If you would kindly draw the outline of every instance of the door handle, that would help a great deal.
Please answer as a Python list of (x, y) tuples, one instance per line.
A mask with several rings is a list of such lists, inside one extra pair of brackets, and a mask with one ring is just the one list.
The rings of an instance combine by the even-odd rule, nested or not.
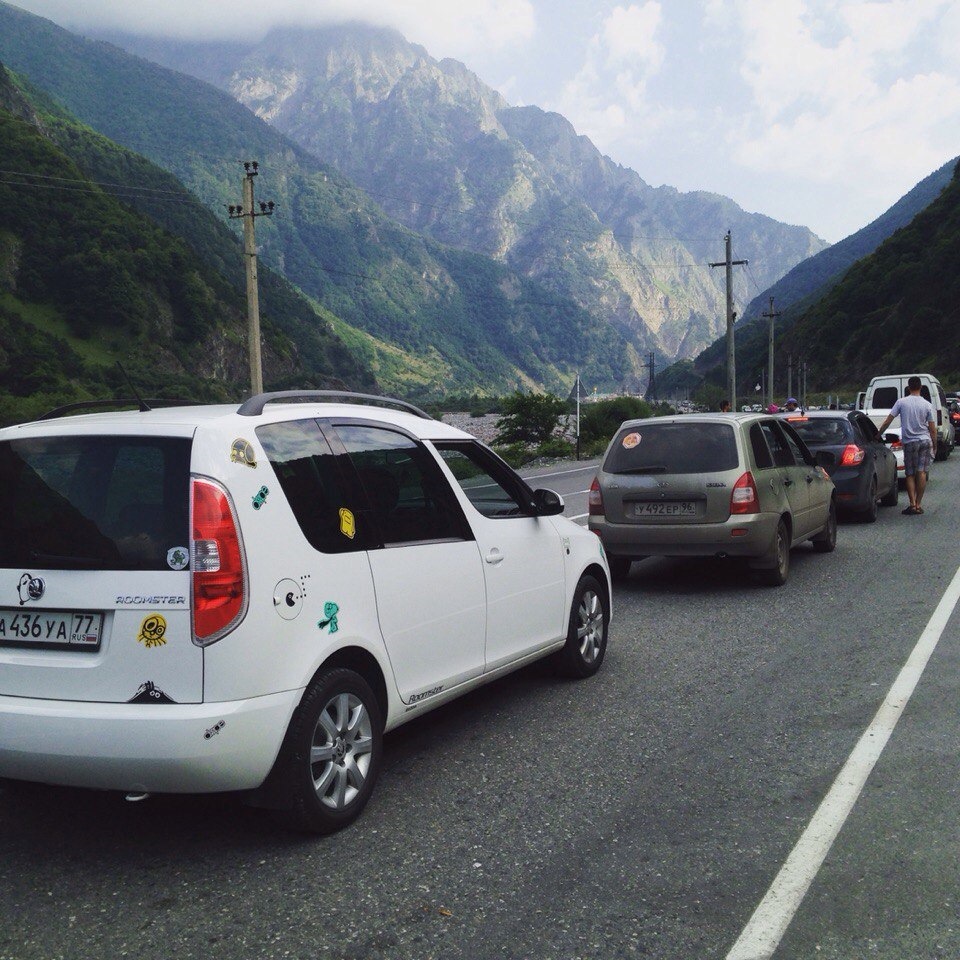
[(486, 562), (491, 565), (496, 565), (502, 562), (504, 558), (502, 554), (498, 548), (493, 548), (484, 558)]
[(807, 475), (805, 479), (808, 484), (813, 482), (816, 478), (815, 475)]
[(793, 483), (793, 481), (789, 479), (784, 479), (783, 482), (784, 486), (787, 487), (791, 486)]

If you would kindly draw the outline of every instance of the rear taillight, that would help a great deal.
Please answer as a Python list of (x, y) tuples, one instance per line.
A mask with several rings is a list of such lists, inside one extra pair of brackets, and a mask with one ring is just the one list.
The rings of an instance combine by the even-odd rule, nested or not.
[(589, 490), (588, 501), (588, 516), (604, 516), (604, 509), (602, 495), (598, 479), (596, 476), (593, 480)]
[(859, 464), (864, 460), (865, 454), (864, 449), (855, 444), (848, 444), (843, 451), (839, 463), (840, 466), (853, 466)]
[(210, 480), (194, 478), (192, 482), (191, 527), (192, 532), (191, 553), (193, 576), (192, 616), (194, 643), (206, 645), (220, 639), (241, 621), (246, 611), (248, 595), (244, 554), (235, 514), (228, 495), (220, 485)]
[(736, 482), (731, 493), (730, 504), (730, 514), (750, 514), (759, 512), (759, 498), (757, 488), (752, 473), (748, 471), (741, 476)]
[(890, 449), (895, 451), (904, 449), (901, 440), (897, 440), (890, 443)]

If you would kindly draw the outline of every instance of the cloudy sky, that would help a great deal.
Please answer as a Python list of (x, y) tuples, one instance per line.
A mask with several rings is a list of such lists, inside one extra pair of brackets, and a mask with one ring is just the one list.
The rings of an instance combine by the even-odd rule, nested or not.
[(560, 112), (614, 160), (637, 171), (649, 184), (725, 193), (747, 209), (807, 227), (834, 243), (873, 220), (926, 175), (960, 153), (960, 4), (955, 0), (473, 0), (465, 7), (454, 0), (143, 0), (13, 0), (18, 5), (70, 27), (214, 38), (259, 35), (275, 24), (316, 24), (353, 18), (395, 27), (434, 56), (459, 58), (514, 104), (534, 104)]

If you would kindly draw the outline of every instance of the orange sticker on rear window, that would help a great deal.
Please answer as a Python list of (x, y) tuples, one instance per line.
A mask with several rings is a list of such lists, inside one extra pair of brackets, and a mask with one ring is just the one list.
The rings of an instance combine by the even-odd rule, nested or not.
[(625, 436), (622, 441), (622, 446), (627, 449), (631, 449), (637, 446), (641, 441), (641, 433), (634, 432)]

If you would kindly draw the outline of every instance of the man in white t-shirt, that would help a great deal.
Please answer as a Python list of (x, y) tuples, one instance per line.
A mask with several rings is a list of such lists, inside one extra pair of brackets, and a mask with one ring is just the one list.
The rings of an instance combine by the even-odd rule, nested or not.
[(910, 504), (902, 513), (909, 515), (923, 514), (921, 505), (927, 481), (927, 477), (937, 438), (933, 407), (929, 401), (920, 396), (921, 382), (920, 377), (912, 376), (907, 383), (908, 395), (898, 399), (879, 428), (881, 434), (898, 415), (901, 421), (901, 439), (903, 443), (906, 483)]

